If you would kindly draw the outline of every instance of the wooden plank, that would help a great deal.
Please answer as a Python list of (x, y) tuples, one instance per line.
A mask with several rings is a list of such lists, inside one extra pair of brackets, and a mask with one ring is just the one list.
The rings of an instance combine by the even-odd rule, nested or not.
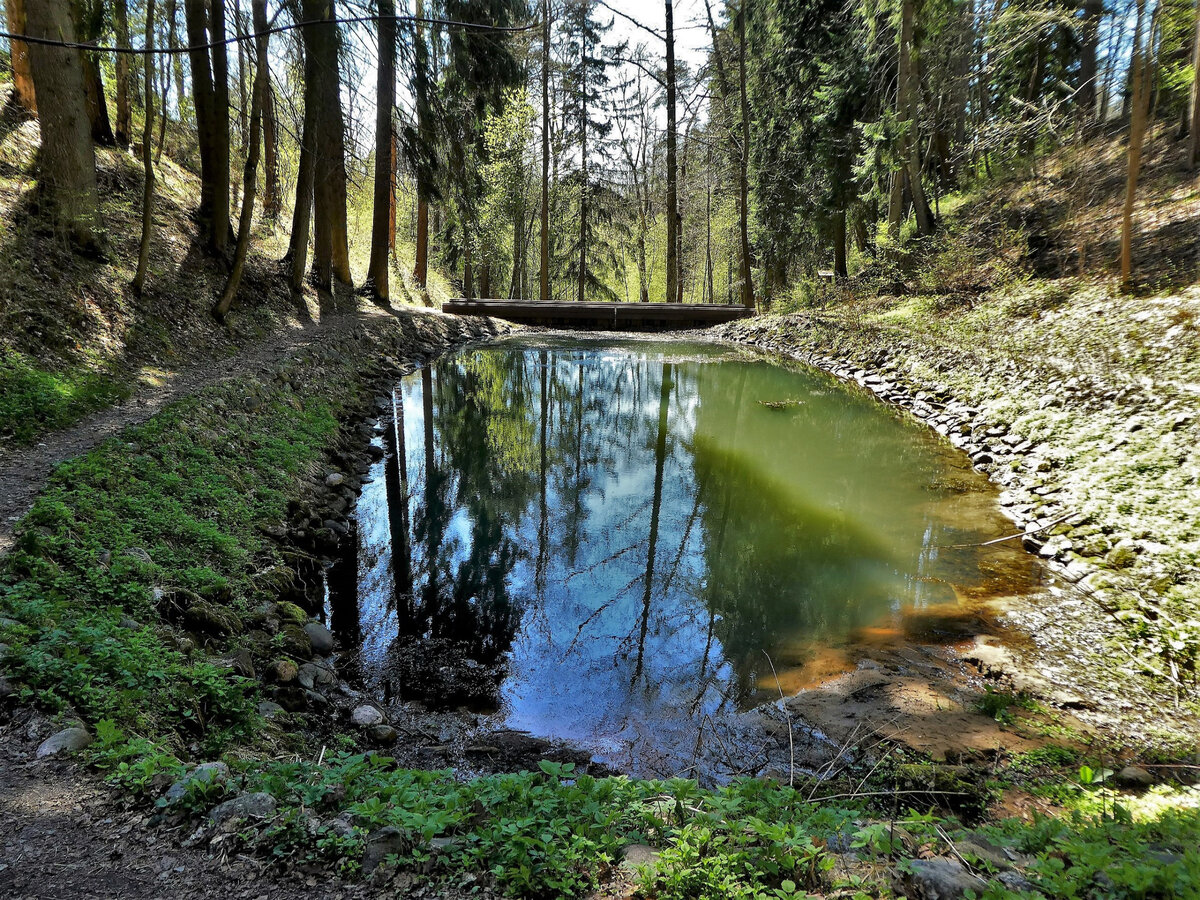
[(549, 301), (470, 300), (461, 298), (445, 301), (443, 311), (454, 314), (491, 316), (525, 324), (596, 330), (618, 330), (622, 331), (687, 329), (713, 325), (749, 317), (754, 311), (739, 305), (573, 302)]

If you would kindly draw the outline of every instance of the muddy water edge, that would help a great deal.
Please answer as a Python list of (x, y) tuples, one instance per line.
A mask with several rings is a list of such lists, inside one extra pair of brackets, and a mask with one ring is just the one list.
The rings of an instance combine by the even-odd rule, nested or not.
[[(1023, 633), (1001, 627), (998, 614), (1016, 604), (1034, 605), (1065, 586), (1045, 579), (1041, 567), (1013, 541), (1003, 543), (1008, 559), (1029, 570), (1016, 580), (1000, 576), (957, 588), (954, 603), (927, 603), (861, 623), (827, 646), (788, 647), (778, 668), (770, 661), (770, 679), (758, 673), (755, 692), (738, 705), (736, 730), (723, 741), (714, 728), (713, 746), (694, 756), (691, 765), (655, 770), (613, 753), (597, 752), (596, 743), (526, 728), (493, 705), (472, 703), (470, 697), (504, 680), (504, 660), (489, 665), (449, 645), (414, 645), (409, 652), (429, 656), (413, 668), (434, 676), (422, 699), (370, 676), (354, 634), (359, 629), (362, 552), (375, 553), (358, 532), (365, 526), (355, 506), (365, 481), (395, 479), (396, 395), (381, 390), (372, 408), (348, 429), (355, 445), (325, 481), (336, 495), (325, 530), (338, 536), (336, 551), (324, 571), (328, 589), (323, 612), (340, 645), (331, 659), (341, 680), (335, 692), (344, 704), (372, 703), (385, 712), (387, 724), (370, 726), (369, 736), (404, 766), (456, 769), (463, 775), (534, 767), (539, 759), (570, 761), (597, 774), (619, 770), (645, 776), (687, 775), (714, 782), (739, 774), (787, 777), (790, 771), (831, 772), (887, 738), (944, 760), (967, 760), (1036, 745), (1003, 729), (975, 708), (985, 680), (1039, 696), (1062, 708), (1075, 709), (1092, 704), (1080, 694), (1047, 684), (1019, 662), (1029, 642)], [(996, 513), (995, 492), (967, 458), (943, 440), (938, 451), (950, 464), (953, 484), (943, 486)], [(421, 367), (410, 362), (398, 374), (412, 376)], [(1008, 536), (1009, 528), (987, 536)]]

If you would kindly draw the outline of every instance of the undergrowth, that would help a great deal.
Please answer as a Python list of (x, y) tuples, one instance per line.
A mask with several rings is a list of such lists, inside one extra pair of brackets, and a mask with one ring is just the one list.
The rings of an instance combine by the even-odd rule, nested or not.
[(80, 369), (72, 371), (53, 371), (42, 368), (25, 355), (0, 348), (0, 440), (9, 440), (18, 445), (29, 444), (42, 433), (67, 426), (88, 413), (106, 406), (129, 395), (129, 387), (124, 381), (109, 374)]

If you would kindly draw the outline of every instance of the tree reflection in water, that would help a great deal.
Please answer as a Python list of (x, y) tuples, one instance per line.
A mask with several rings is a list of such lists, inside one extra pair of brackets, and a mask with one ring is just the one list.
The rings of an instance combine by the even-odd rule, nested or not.
[[(941, 487), (946, 464), (929, 437), (823, 377), (700, 345), (547, 341), (538, 346), (504, 344), (445, 358), (396, 388), (394, 425), (383, 437), (386, 455), (360, 500), (357, 560), (359, 610), (342, 633), (361, 643), (362, 677), (398, 698), (492, 710), (510, 727), (579, 743), (610, 763), (639, 774), (671, 775), (719, 752), (730, 770), (753, 770), (770, 757), (770, 743), (749, 712), (770, 674), (767, 653), (780, 668), (801, 665), (814, 647), (845, 643), (856, 630), (899, 615), (906, 608), (954, 599), (937, 547), (988, 539), (1002, 527), (994, 514), (956, 522), (952, 494)], [(956, 580), (979, 580), (983, 547), (951, 559)], [(1011, 575), (1016, 556), (998, 567)]]

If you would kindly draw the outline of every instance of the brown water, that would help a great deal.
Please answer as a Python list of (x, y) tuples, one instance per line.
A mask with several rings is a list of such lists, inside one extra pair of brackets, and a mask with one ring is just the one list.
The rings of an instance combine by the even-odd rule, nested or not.
[(763, 702), (816, 683), (854, 663), (864, 648), (914, 641), (953, 641), (981, 600), (1031, 589), (1039, 578), (1035, 562), (1012, 543), (980, 545), (1011, 531), (985, 479), (943, 440), (864, 395), (806, 367), (706, 343), (525, 337), (443, 358), (396, 385), (394, 422), (379, 439), (387, 452), (365, 487), (358, 509), (357, 598), (352, 611), (335, 612), (334, 626), (361, 648), (357, 663), (362, 680), (391, 698), (434, 706), (467, 705), (498, 725), (571, 742), (621, 770), (645, 776), (762, 771), (780, 746), (762, 738), (762, 718), (780, 713)]

